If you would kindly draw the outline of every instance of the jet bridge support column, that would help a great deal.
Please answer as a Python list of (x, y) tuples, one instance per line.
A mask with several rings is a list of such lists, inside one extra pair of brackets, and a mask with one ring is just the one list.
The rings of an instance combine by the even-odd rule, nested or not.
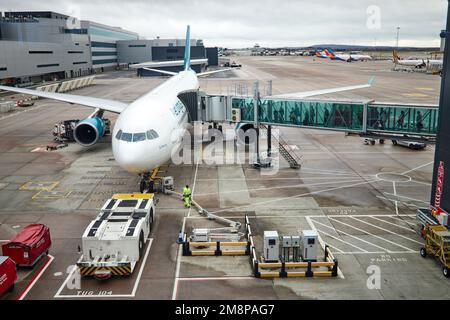
[(255, 143), (256, 151), (256, 165), (260, 166), (258, 165), (260, 164), (259, 147), (259, 82), (255, 81), (253, 85), (253, 97), (254, 117), (254, 125), (256, 133), (256, 139)]
[[(271, 153), (272, 135), (272, 126), (270, 125), (268, 125), (267, 132), (267, 156), (270, 157), (271, 157)], [(268, 80), (267, 83), (267, 96), (271, 96), (272, 94), (272, 80)]]
[(261, 162), (260, 151), (259, 141), (260, 135), (259, 109), (260, 95), (259, 89), (259, 85), (258, 81), (255, 81), (253, 87), (253, 96), (254, 118), (254, 124), (256, 135), (255, 147), (256, 151), (256, 161), (252, 164), (256, 168), (266, 168), (271, 166), (271, 162)]

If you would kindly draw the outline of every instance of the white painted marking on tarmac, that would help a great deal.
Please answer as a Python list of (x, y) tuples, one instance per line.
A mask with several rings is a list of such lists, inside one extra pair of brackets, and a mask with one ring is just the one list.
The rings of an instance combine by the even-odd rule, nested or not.
[[(370, 218), (374, 219), (387, 224), (394, 225), (396, 227), (404, 229), (411, 232), (416, 233), (416, 231), (408, 227), (406, 227), (390, 222), (387, 221), (376, 217), (371, 216)], [(402, 221), (404, 220), (399, 219)]]
[[(272, 178), (225, 178), (220, 179), (216, 178), (201, 178), (196, 180), (199, 181), (244, 181), (242, 180), (249, 181), (268, 181), (279, 180), (283, 181), (294, 180), (325, 180), (344, 179), (348, 179), (352, 177), (343, 176), (335, 177), (310, 177), (298, 176), (300, 177), (296, 177)], [(374, 177), (372, 176), (367, 176), (372, 178)]]
[(61, 295), (61, 293), (66, 286), (68, 281), (72, 278), (73, 274), (77, 271), (77, 267), (74, 265), (71, 271), (55, 295), (54, 294), (54, 298), (79, 298), (83, 299), (90, 298), (124, 298), (135, 297), (136, 292), (148, 257), (153, 240), (152, 238), (148, 238), (149, 241), (144, 258), (142, 261), (138, 275), (136, 280), (131, 294), (110, 294), (112, 295), (104, 294), (96, 294), (82, 295), (84, 294), (76, 295)]
[(327, 173), (326, 172), (330, 173), (339, 174), (346, 174), (355, 175), (355, 173), (351, 172), (338, 171), (332, 170), (328, 170), (312, 168), (307, 168), (303, 167), (302, 170), (303, 173), (303, 170), (307, 170), (321, 172)]
[[(315, 218), (323, 218), (330, 217), (334, 218), (339, 217), (346, 217), (350, 216), (357, 217), (374, 217), (372, 216), (379, 217), (396, 217), (396, 215), (388, 214), (373, 214), (375, 215), (369, 214), (371, 215), (365, 214), (353, 214), (351, 215), (333, 214), (331, 215), (308, 215), (308, 217)], [(406, 217), (415, 217), (415, 215), (413, 214), (400, 214), (399, 217), (401, 216)]]
[[(315, 220), (312, 220), (313, 222), (335, 231), (338, 232), (362, 242), (363, 242), (371, 246), (377, 247), (378, 248), (382, 250), (384, 250), (384, 254), (386, 252), (391, 253), (391, 251), (385, 248), (378, 245), (372, 243), (363, 239), (345, 232), (341, 230), (337, 229), (333, 227), (328, 226)], [(367, 253), (371, 253), (373, 252), (369, 252)]]
[(376, 235), (364, 230), (349, 224), (345, 223), (334, 218), (331, 218), (329, 219), (339, 223), (347, 226), (356, 230), (364, 233), (371, 236), (381, 240), (392, 244), (398, 247), (400, 247), (408, 251), (414, 251), (415, 253), (415, 250), (409, 248), (394, 242), (386, 239), (382, 237)]
[(427, 166), (434, 163), (434, 161), (430, 161), (432, 162), (429, 162), (425, 164), (419, 166), (404, 172), (401, 174), (405, 174), (410, 172), (415, 171), (419, 169)]
[(198, 277), (182, 278), (178, 278), (179, 281), (208, 281), (227, 280), (254, 280), (255, 278), (251, 276), (226, 276), (222, 277)]
[(141, 267), (138, 274), (137, 278), (135, 282), (131, 296), (134, 297), (135, 297), (136, 292), (141, 279), (142, 275), (150, 250), (151, 247), (153, 242), (153, 239), (151, 238), (143, 260), (142, 263)]
[[(305, 187), (309, 187), (323, 185), (327, 185), (339, 183), (347, 183), (361, 181), (361, 179), (352, 179), (354, 180), (338, 181), (330, 181), (317, 183), (307, 184), (299, 184), (284, 186), (279, 186), (264, 188), (257, 188), (249, 189), (249, 188), (238, 190), (225, 191), (220, 192), (221, 194), (236, 193), (244, 192), (249, 191), (249, 192), (254, 191), (262, 191), (278, 189), (296, 188)], [(197, 196), (215, 195), (218, 192), (213, 192), (209, 193), (205, 193), (199, 194)]]
[[(176, 300), (176, 298), (178, 290), (178, 284), (180, 272), (181, 262), (182, 251), (181, 249), (182, 245), (180, 244), (178, 247), (177, 256), (176, 267), (174, 283), (172, 294), (172, 300)], [(198, 169), (200, 161), (200, 157), (201, 153), (199, 153), (197, 160), (196, 167), (191, 195), (193, 199), (197, 178)], [(191, 210), (191, 206), (188, 211), (187, 217), (183, 217), (182, 232), (183, 235), (185, 231), (186, 219), (190, 217)]]
[(430, 186), (433, 184), (425, 182), (415, 180), (411, 180), (411, 182), (412, 182), (425, 185)]
[[(381, 227), (363, 220), (354, 217), (350, 217), (350, 218), (363, 223), (379, 229), (391, 234), (393, 234), (397, 236), (413, 242), (423, 245), (423, 243), (405, 236), (392, 231)], [(411, 250), (413, 250), (412, 248)]]
[[(415, 227), (416, 225), (417, 227), (417, 222), (414, 223), (408, 222), (407, 221), (397, 217), (389, 216), (388, 217), (390, 218), (405, 222), (406, 223), (410, 225)], [(411, 215), (411, 217), (414, 217), (414, 215)]]
[[(339, 253), (343, 254), (341, 253), (345, 252), (340, 249), (332, 245), (328, 244), (327, 243), (328, 247), (332, 248), (332, 249), (337, 251), (338, 252), (333, 252), (333, 254)], [(327, 234), (325, 233), (321, 231), (322, 233)]]
[[(395, 203), (395, 210), (397, 215), (399, 214), (398, 205), (398, 201), (393, 202)], [(397, 194), (395, 181), (391, 182), (393, 183), (393, 187), (394, 195), (396, 196)], [(411, 178), (410, 179), (411, 181)]]
[(420, 207), (411, 203), (408, 203), (403, 201), (399, 201), (395, 199), (387, 198), (388, 197), (378, 196), (379, 195), (375, 196), (380, 199), (389, 201), (393, 202), (397, 202), (396, 201), (406, 206), (410, 206), (418, 208)]
[[(176, 266), (175, 276), (173, 289), (172, 294), (172, 300), (176, 300), (178, 289), (178, 284), (180, 272), (181, 258), (182, 254), (182, 250), (180, 249), (182, 245), (180, 244), (178, 247), (177, 257)], [(186, 222), (186, 217), (184, 217), (183, 220), (182, 230), (184, 235), (185, 226)]]
[(421, 200), (410, 197), (400, 195), (396, 194), (386, 193), (388, 192), (383, 192), (384, 194), (397, 196), (397, 197), (406, 199), (414, 201), (428, 204), (428, 202), (426, 201)]
[(358, 183), (347, 185), (321, 190), (310, 192), (292, 196), (286, 197), (270, 200), (254, 203), (249, 204), (235, 207), (220, 209), (212, 212), (210, 212), (214, 214), (219, 212), (230, 211), (249, 207), (258, 206), (281, 201), (297, 198), (305, 196), (319, 194), (325, 192), (348, 188), (357, 186), (374, 182), (378, 181), (376, 180), (369, 180)]
[(22, 294), (18, 300), (23, 300), (35, 285), (53, 261), (55, 259), (54, 256), (50, 255), (48, 255), (49, 259), (46, 263), (46, 265), (40, 270), (39, 274), (35, 277), (33, 281)]
[[(351, 243), (334, 236), (327, 233), (319, 229), (317, 229), (317, 231), (324, 234), (329, 237), (339, 241), (356, 248), (362, 252), (363, 252), (367, 253), (368, 251), (357, 246)], [(335, 248), (341, 252), (343, 252), (342, 250)]]

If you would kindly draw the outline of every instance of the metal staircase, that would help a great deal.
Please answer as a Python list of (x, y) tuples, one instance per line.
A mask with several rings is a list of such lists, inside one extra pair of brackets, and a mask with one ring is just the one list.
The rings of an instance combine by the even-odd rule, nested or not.
[[(300, 169), (302, 161), (302, 157), (297, 155), (295, 151), (290, 146), (280, 135), (277, 138), (273, 133), (271, 136), (273, 141), (278, 144), (279, 152), (283, 157), (289, 164), (291, 169)], [(266, 137), (267, 135), (267, 126), (263, 124), (259, 125), (261, 126), (259, 127), (263, 129), (263, 133)]]

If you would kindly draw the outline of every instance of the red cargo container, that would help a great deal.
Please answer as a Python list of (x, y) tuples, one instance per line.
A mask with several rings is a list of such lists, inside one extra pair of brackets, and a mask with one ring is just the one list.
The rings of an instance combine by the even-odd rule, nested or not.
[(51, 241), (49, 228), (42, 224), (32, 224), (27, 226), (13, 237), (10, 241), (2, 246), (3, 255), (8, 256), (19, 266), (32, 266), (44, 255), (48, 254), (48, 250), (51, 245)]
[(14, 284), (17, 278), (16, 270), (16, 266), (14, 262), (9, 258), (5, 256), (0, 256), (0, 295), (4, 294), (5, 292), (10, 291), (14, 288)]

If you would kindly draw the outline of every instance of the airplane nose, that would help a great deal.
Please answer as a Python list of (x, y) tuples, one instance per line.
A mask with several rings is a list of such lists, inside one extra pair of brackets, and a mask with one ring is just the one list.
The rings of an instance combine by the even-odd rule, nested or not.
[(147, 169), (147, 165), (145, 162), (145, 152), (143, 151), (141, 146), (135, 146), (125, 142), (123, 143), (118, 143), (113, 150), (114, 157), (116, 161), (119, 165), (121, 167), (125, 170), (129, 172), (135, 173), (139, 173), (148, 171)]

